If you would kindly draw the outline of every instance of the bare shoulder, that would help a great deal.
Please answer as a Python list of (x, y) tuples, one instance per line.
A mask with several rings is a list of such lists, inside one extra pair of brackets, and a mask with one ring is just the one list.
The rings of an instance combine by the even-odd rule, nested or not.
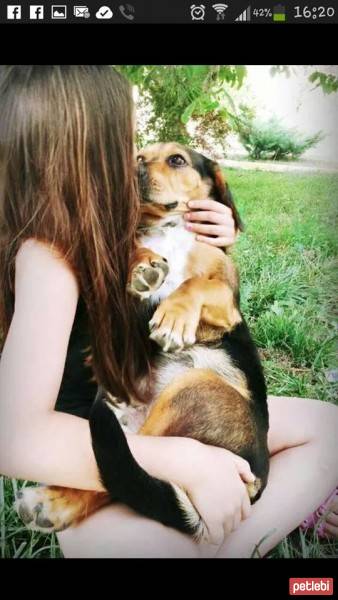
[(49, 295), (54, 294), (61, 297), (78, 297), (78, 286), (76, 278), (72, 270), (68, 264), (57, 250), (45, 243), (32, 239), (27, 239), (21, 246), (17, 254), (15, 265), (15, 293), (16, 299), (21, 296), (23, 290), (43, 294), (45, 291)]
[(54, 269), (67, 270), (71, 272), (70, 268), (57, 249), (47, 244), (34, 239), (28, 239), (22, 243), (16, 257), (16, 268), (19, 269), (24, 267), (28, 267), (33, 264), (42, 267), (47, 266)]

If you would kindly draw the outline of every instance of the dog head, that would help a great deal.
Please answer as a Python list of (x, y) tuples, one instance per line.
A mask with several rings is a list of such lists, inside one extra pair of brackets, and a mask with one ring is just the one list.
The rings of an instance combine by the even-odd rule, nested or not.
[(141, 208), (143, 217), (147, 222), (162, 219), (172, 214), (181, 214), (189, 210), (187, 203), (191, 200), (201, 200), (209, 197), (229, 207), (232, 211), (236, 229), (242, 230), (243, 226), (228, 186), (218, 164), (193, 150), (176, 143), (160, 143), (145, 148), (139, 152), (137, 157), (138, 165), (138, 175), (141, 198)]

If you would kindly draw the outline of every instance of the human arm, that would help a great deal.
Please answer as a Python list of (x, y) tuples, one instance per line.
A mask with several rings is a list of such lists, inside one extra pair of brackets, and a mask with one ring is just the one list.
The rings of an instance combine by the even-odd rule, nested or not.
[[(28, 241), (20, 249), (16, 262), (15, 311), (0, 361), (0, 472), (7, 476), (66, 487), (102, 491), (91, 443), (88, 421), (74, 416), (54, 411), (54, 407), (62, 377), (70, 334), (78, 300), (77, 282), (67, 264), (46, 246), (38, 242)], [(248, 507), (245, 503), (244, 488), (240, 475), (244, 472), (250, 478), (248, 469), (243, 462), (224, 450), (210, 447), (186, 438), (167, 438), (130, 435), (127, 442), (138, 463), (153, 476), (176, 482), (188, 491), (197, 508), (206, 521), (212, 523), (211, 528), (219, 532), (224, 523), (226, 531), (236, 524), (240, 514), (247, 516)], [(236, 492), (231, 505), (224, 500), (233, 488)]]

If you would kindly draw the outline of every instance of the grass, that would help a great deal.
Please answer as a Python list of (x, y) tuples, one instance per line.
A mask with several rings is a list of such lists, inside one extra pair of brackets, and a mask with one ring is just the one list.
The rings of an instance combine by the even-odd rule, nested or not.
[(337, 215), (338, 177), (334, 175), (305, 175), (228, 171), (228, 182), (235, 192), (243, 219), (247, 226), (236, 247), (235, 256), (241, 275), (241, 299), (242, 307), (262, 356), (270, 393), (277, 395), (311, 397), (334, 402), (338, 386), (327, 382), (328, 373), (334, 368), (337, 345), (337, 316), (335, 312), (337, 292), (337, 238), (335, 230)]
[[(245, 234), (240, 237), (234, 253), (241, 275), (241, 305), (260, 351), (270, 395), (310, 397), (337, 403), (337, 383), (329, 383), (330, 373), (336, 368), (337, 340), (337, 316), (335, 312), (337, 293), (337, 238), (336, 234), (337, 216), (338, 176), (332, 175), (307, 175), (283, 174), (229, 170), (226, 176), (237, 200), (246, 228)], [(314, 531), (303, 532), (296, 530), (276, 547), (270, 555), (271, 558), (310, 558), (338, 556), (338, 544), (331, 541), (321, 541)]]
[[(334, 311), (337, 294), (337, 237), (335, 231), (337, 212), (338, 178), (333, 175), (303, 175), (227, 170), (227, 177), (246, 227), (246, 233), (240, 237), (234, 252), (241, 275), (241, 296), (242, 308), (261, 353), (270, 394), (276, 395), (310, 397), (337, 403), (337, 383), (329, 383), (329, 376), (335, 367), (335, 353), (337, 346), (337, 319)], [(16, 487), (25, 483), (0, 477), (0, 557), (61, 558), (56, 537), (29, 532), (18, 519), (12, 507)], [(314, 530), (304, 533), (297, 529), (280, 543), (270, 554), (270, 558), (302, 558), (338, 556), (338, 543), (319, 540)]]

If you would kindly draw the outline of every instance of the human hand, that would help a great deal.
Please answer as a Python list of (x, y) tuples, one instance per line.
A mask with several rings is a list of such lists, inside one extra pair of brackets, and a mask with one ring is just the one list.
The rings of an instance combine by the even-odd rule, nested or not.
[(248, 462), (229, 451), (221, 448), (198, 443), (194, 446), (187, 462), (181, 460), (181, 467), (176, 482), (185, 490), (194, 506), (200, 515), (207, 528), (209, 535), (209, 543), (219, 545), (224, 541), (225, 537), (237, 528), (241, 520), (245, 519), (250, 515), (251, 507), (249, 496), (245, 484), (256, 480), (252, 473)]
[(327, 536), (337, 540), (338, 538), (338, 492), (336, 492), (335, 498), (329, 505), (326, 509), (322, 508), (318, 511), (323, 520), (322, 528), (324, 532)]
[(184, 218), (186, 222), (186, 228), (190, 231), (197, 233), (196, 240), (210, 244), (217, 247), (226, 247), (235, 243), (237, 236), (235, 225), (231, 209), (224, 205), (211, 199), (202, 200), (188, 201), (188, 207), (192, 210), (184, 214)]

